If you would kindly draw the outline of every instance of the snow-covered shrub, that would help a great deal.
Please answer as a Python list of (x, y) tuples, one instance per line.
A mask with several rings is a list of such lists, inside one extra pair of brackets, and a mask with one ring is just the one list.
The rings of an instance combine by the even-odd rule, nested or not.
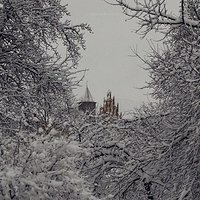
[(39, 135), (29, 134), (25, 132), (19, 132), (11, 137), (3, 134), (1, 135), (0, 175), (0, 199), (31, 200), (68, 200), (95, 200), (90, 191), (90, 186), (80, 174), (76, 162), (82, 160), (83, 155), (87, 153), (84, 149), (80, 147), (78, 143), (72, 140), (71, 141), (64, 136), (57, 135), (57, 131), (53, 128), (48, 135)]

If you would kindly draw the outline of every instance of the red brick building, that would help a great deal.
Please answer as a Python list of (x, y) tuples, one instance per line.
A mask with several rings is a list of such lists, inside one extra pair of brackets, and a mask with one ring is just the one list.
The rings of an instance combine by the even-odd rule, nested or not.
[(100, 115), (105, 115), (113, 117), (121, 118), (121, 112), (119, 115), (119, 103), (116, 104), (114, 95), (112, 98), (111, 91), (108, 91), (107, 96), (107, 97), (108, 98), (104, 99), (104, 103), (103, 104), (101, 108), (100, 106)]

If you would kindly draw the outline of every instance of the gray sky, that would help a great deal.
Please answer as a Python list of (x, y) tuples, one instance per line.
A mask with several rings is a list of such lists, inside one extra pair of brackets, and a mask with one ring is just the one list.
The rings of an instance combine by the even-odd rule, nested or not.
[[(90, 24), (94, 34), (85, 34), (86, 44), (87, 48), (82, 55), (83, 57), (80, 62), (80, 68), (84, 69), (87, 68), (89, 69), (83, 82), (81, 83), (82, 87), (75, 91), (79, 99), (83, 95), (85, 90), (86, 81), (88, 81), (88, 85), (94, 99), (98, 104), (102, 104), (103, 100), (108, 90), (110, 89), (120, 103), (121, 109), (123, 111), (130, 110), (142, 104), (142, 102), (146, 102), (150, 101), (150, 97), (147, 95), (150, 91), (137, 89), (138, 88), (145, 86), (145, 82), (149, 80), (147, 72), (143, 69), (144, 65), (137, 58), (129, 56), (132, 54), (131, 49), (137, 47), (138, 51), (144, 55), (145, 50), (147, 53), (149, 50), (147, 39), (151, 39), (154, 35), (150, 34), (146, 39), (141, 40), (140, 36), (133, 32), (137, 29), (137, 21), (133, 20), (127, 22), (125, 17), (119, 7), (107, 5), (103, 0), (68, 0), (69, 7), (72, 17), (71, 17), (74, 24), (83, 22)], [(174, 0), (168, 0), (172, 2)]]

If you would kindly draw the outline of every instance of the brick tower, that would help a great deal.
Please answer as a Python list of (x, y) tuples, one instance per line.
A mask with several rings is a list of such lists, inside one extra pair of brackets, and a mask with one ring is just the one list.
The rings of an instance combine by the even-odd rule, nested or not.
[(115, 101), (115, 97), (113, 96), (112, 98), (111, 91), (108, 91), (107, 95), (107, 99), (104, 99), (104, 102), (102, 107), (100, 107), (100, 115), (104, 115), (114, 117), (121, 118), (121, 112), (119, 115), (119, 104), (118, 102), (116, 106)]

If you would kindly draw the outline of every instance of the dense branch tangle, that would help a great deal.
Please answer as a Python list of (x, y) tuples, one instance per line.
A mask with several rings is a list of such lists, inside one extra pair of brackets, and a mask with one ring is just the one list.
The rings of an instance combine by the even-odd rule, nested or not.
[[(188, 26), (190, 26), (194, 28), (199, 26), (199, 13), (198, 8), (195, 1), (186, 4), (183, 0), (181, 0), (180, 5), (180, 11), (179, 16), (176, 16), (168, 12), (166, 5), (166, 0), (146, 0), (140, 1), (136, 0), (132, 1), (120, 0), (116, 0), (117, 3), (113, 5), (116, 5), (121, 6), (123, 10), (123, 13), (127, 16), (131, 18), (129, 19), (135, 18), (139, 19), (139, 23), (140, 27), (137, 31), (141, 31), (141, 29), (144, 29), (143, 35), (146, 35), (149, 31), (153, 30), (160, 31), (160, 27), (164, 28), (168, 25), (179, 26), (184, 24)], [(193, 15), (186, 18), (185, 16), (186, 10), (188, 14), (188, 9), (192, 8), (194, 12), (195, 11)]]
[[(61, 5), (59, 0), (46, 0), (42, 1), (34, 0), (4, 0), (1, 7), (0, 38), (0, 94), (2, 97), (0, 100), (0, 112), (5, 119), (12, 114), (13, 118), (22, 115), (22, 106), (25, 112), (29, 114), (35, 112), (40, 113), (44, 112), (49, 113), (51, 108), (56, 107), (61, 105), (61, 100), (69, 102), (71, 91), (71, 86), (74, 84), (73, 75), (75, 67), (80, 58), (80, 49), (85, 47), (85, 42), (83, 38), (83, 30), (90, 30), (87, 24), (73, 25), (69, 18), (69, 13), (65, 6)], [(62, 43), (66, 53), (62, 59), (57, 46)], [(30, 111), (30, 108), (35, 108), (35, 110)], [(57, 104), (53, 105), (57, 100)]]

